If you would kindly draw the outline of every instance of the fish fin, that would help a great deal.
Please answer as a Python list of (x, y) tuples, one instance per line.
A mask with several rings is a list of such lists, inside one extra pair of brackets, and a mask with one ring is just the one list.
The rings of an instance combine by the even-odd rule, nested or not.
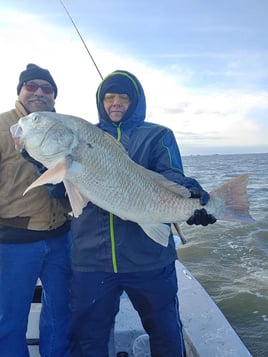
[(39, 177), (24, 191), (23, 195), (24, 195), (29, 191), (34, 188), (45, 184), (56, 184), (63, 181), (63, 179), (65, 176), (69, 165), (68, 161), (65, 159), (57, 163), (55, 166), (50, 168), (46, 171)]
[(151, 176), (152, 180), (158, 181), (157, 182), (158, 184), (163, 186), (168, 190), (174, 193), (183, 198), (190, 198), (191, 196), (191, 192), (185, 187), (175, 182), (169, 180), (161, 174), (150, 170), (147, 170), (148, 175)]
[(210, 200), (216, 200), (221, 199), (224, 203), (224, 207), (221, 211), (221, 214), (216, 217), (217, 219), (229, 221), (240, 221), (252, 224), (256, 223), (249, 213), (249, 204), (246, 191), (248, 179), (248, 174), (243, 174), (225, 183), (216, 189), (210, 192)]
[(170, 226), (166, 224), (140, 224), (141, 227), (148, 236), (153, 240), (166, 248), (168, 245), (170, 233)]
[(84, 196), (74, 184), (67, 180), (63, 180), (69, 200), (72, 210), (74, 217), (78, 217), (82, 212), (84, 207), (88, 204), (89, 200), (89, 199)]

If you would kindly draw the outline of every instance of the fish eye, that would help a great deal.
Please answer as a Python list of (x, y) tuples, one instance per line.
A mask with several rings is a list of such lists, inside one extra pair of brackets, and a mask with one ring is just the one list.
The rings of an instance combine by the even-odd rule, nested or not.
[(38, 114), (34, 114), (36, 115), (33, 115), (32, 120), (35, 122), (39, 121), (39, 117)]

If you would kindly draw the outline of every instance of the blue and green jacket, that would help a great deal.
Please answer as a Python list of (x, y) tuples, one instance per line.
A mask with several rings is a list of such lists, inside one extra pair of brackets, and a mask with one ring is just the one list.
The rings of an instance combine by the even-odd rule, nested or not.
[[(152, 270), (166, 266), (178, 258), (172, 234), (170, 235), (168, 247), (164, 247), (150, 239), (144, 232), (139, 225), (133, 222), (123, 220), (89, 202), (80, 216), (72, 220), (73, 247), (72, 261), (74, 270), (83, 271), (122, 272), (132, 272)], [(155, 171), (163, 175), (168, 179), (179, 183), (183, 175), (183, 166), (178, 146), (173, 131), (161, 125), (145, 122), (146, 108), (146, 102), (143, 88), (135, 76), (125, 71), (116, 71), (115, 74), (130, 76), (138, 93), (138, 101), (136, 107), (129, 117), (125, 118), (119, 123), (113, 123), (107, 116), (102, 114), (100, 97), (97, 91), (97, 104), (99, 112), (99, 122), (98, 127), (112, 135), (123, 144), (131, 159), (148, 169)]]

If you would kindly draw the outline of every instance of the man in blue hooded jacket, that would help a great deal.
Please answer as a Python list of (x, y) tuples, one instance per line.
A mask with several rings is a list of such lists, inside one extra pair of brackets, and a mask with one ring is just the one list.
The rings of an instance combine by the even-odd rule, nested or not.
[[(150, 338), (151, 356), (156, 357), (185, 357), (185, 352), (177, 293), (178, 287), (175, 266), (177, 256), (172, 231), (170, 234), (168, 247), (164, 247), (150, 239), (138, 224), (130, 221), (125, 221), (89, 202), (81, 216), (72, 220), (73, 246), (72, 264), (73, 268), (72, 300), (71, 356), (107, 357), (110, 331), (119, 308), (120, 295), (125, 291), (140, 316), (143, 326)], [(158, 172), (168, 179), (188, 188), (193, 198), (199, 198), (203, 206), (209, 201), (209, 195), (195, 179), (184, 176), (181, 156), (173, 133), (170, 129), (153, 123), (145, 122), (146, 106), (144, 91), (138, 79), (132, 74), (126, 71), (114, 71), (100, 83), (97, 92), (97, 106), (99, 117), (99, 127), (113, 136), (122, 143), (131, 159), (148, 169)], [(206, 225), (217, 220), (211, 215), (207, 214), (205, 208), (197, 211), (189, 218), (188, 223)]]

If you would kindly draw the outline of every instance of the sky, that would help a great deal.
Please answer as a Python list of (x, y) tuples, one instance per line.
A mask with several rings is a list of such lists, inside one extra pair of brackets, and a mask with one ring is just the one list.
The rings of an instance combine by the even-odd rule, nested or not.
[(68, 16), (60, 0), (35, 1), (29, 0), (10, 0), (0, 2), (0, 47), (1, 51), (0, 68), (0, 113), (12, 109), (17, 98), (16, 88), (19, 76), (29, 62), (50, 70), (58, 88), (56, 107), (57, 112), (79, 116), (93, 123), (98, 122), (95, 94), (102, 77), (117, 69), (128, 70), (137, 76), (145, 90), (147, 106), (146, 120), (170, 127), (174, 131), (182, 155), (232, 154), (268, 152), (268, 0), (262, 0), (145, 0), (63, 0), (98, 68), (94, 64)]

